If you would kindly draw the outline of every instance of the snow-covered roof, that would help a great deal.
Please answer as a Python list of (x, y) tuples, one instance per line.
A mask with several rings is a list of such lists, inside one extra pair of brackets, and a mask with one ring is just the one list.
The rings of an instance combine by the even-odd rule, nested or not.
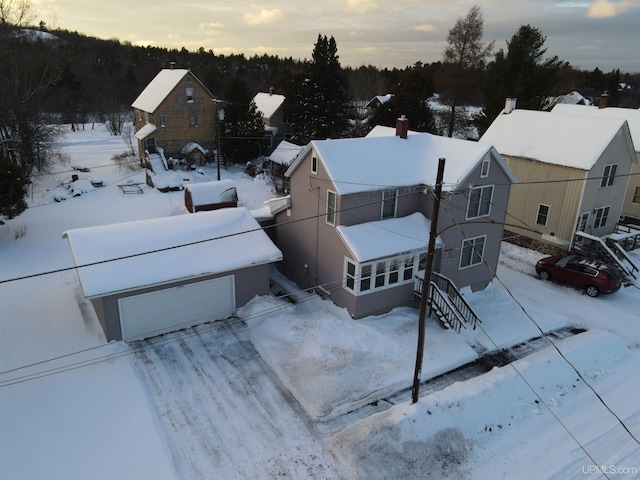
[(135, 138), (139, 140), (143, 140), (151, 134), (157, 130), (157, 127), (151, 123), (147, 123), (137, 132), (134, 134)]
[(550, 111), (555, 114), (564, 114), (611, 118), (626, 120), (629, 126), (630, 132), (634, 145), (635, 151), (640, 153), (640, 109), (635, 109), (615, 107), (599, 108), (597, 106), (558, 104)]
[(378, 128), (373, 136), (358, 138), (313, 141), (309, 143), (287, 171), (285, 175), (290, 176), (312, 148), (316, 151), (334, 184), (338, 194), (345, 195), (404, 186), (419, 185), (433, 185), (436, 179), (439, 158), (446, 158), (443, 190), (452, 192), (469, 175), (474, 168), (485, 156), (490, 155), (501, 165), (508, 176), (514, 181), (512, 174), (491, 144), (438, 136), (427, 133), (410, 132), (406, 140), (395, 135), (395, 129), (386, 128)]
[(377, 95), (366, 104), (365, 107), (369, 108), (374, 106), (375, 105), (379, 104), (383, 104), (389, 101), (393, 96), (393, 94), (388, 94), (384, 95)]
[(153, 113), (186, 75), (191, 72), (187, 69), (172, 69), (162, 69), (141, 93), (132, 104), (132, 107), (149, 113)]
[(224, 192), (230, 189), (235, 189), (235, 182), (227, 179), (223, 179), (218, 181), (212, 181), (185, 185), (185, 190), (189, 190), (194, 205), (208, 205), (223, 202), (222, 195)]
[(514, 110), (507, 114), (501, 112), (479, 141), (493, 145), (502, 154), (535, 160), (546, 163), (590, 171), (605, 149), (624, 125), (624, 120), (608, 118), (596, 119), (585, 116), (554, 114), (548, 112), (525, 110)]
[(201, 153), (206, 154), (207, 150), (202, 147), (201, 145), (196, 142), (188, 142), (181, 150), (181, 154), (187, 155), (191, 153), (195, 150), (199, 150)]
[(246, 208), (240, 207), (116, 224), (70, 230), (62, 235), (68, 239), (85, 297), (91, 298), (173, 281), (229, 271), (254, 265), (275, 262), (282, 259), (282, 253), (273, 243)]
[[(338, 226), (336, 229), (356, 261), (360, 263), (417, 251), (426, 250), (428, 241), (431, 221), (420, 213), (414, 213), (405, 217), (394, 218), (348, 226)], [(442, 241), (438, 237), (436, 245), (442, 245)]]
[(273, 152), (269, 155), (269, 159), (274, 162), (281, 165), (286, 166), (290, 165), (293, 161), (304, 148), (303, 146), (296, 145), (292, 143), (285, 141), (281, 141)]
[(262, 114), (266, 118), (270, 118), (285, 101), (285, 96), (277, 94), (273, 94), (269, 93), (259, 92), (253, 99), (257, 106), (257, 108)]

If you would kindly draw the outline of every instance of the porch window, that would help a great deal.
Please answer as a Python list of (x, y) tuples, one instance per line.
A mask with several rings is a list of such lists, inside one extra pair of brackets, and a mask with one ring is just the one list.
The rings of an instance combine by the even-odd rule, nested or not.
[(596, 209), (595, 213), (594, 228), (600, 228), (605, 226), (609, 215), (610, 208), (608, 205), (607, 207), (603, 207)]
[(546, 226), (548, 218), (550, 207), (549, 205), (541, 204), (539, 206), (536, 223), (539, 225)]
[(335, 226), (336, 198), (336, 193), (327, 189), (326, 206), (326, 222), (331, 225)]
[(359, 264), (349, 259), (345, 258), (344, 287), (357, 295), (382, 290), (388, 288), (410, 283), (414, 282), (414, 276), (417, 274), (416, 267), (419, 267), (419, 259), (423, 254), (419, 255), (407, 255), (378, 260)]
[(605, 165), (602, 178), (600, 187), (602, 188), (611, 186), (613, 185), (617, 168), (617, 164), (609, 164)]
[(484, 251), (486, 239), (486, 235), (482, 235), (474, 238), (463, 240), (462, 245), (460, 263), (460, 269), (467, 268), (482, 263), (484, 255)]
[(490, 215), (491, 204), (493, 193), (493, 185), (483, 186), (474, 188), (469, 191), (469, 196), (466, 219)]

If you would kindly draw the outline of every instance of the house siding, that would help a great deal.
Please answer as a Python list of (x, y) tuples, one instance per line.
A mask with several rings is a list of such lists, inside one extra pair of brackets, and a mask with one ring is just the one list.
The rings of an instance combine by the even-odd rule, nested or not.
[[(518, 181), (512, 187), (507, 210), (510, 215), (508, 221), (508, 230), (517, 234), (540, 240), (542, 234), (551, 235), (570, 243), (576, 223), (585, 183), (586, 172), (583, 170), (540, 162), (533, 160), (503, 155)], [(549, 217), (546, 226), (536, 224), (539, 203), (550, 205)], [(540, 233), (532, 232), (532, 228)]]
[(235, 283), (236, 307), (238, 308), (244, 305), (256, 295), (269, 295), (269, 264), (264, 264), (229, 272), (225, 272), (213, 275), (207, 275), (164, 284), (160, 286), (154, 286), (91, 299), (97, 316), (101, 323), (108, 341), (115, 340), (122, 340), (122, 335), (118, 303), (119, 299), (169, 288), (176, 287), (227, 276), (234, 275)]

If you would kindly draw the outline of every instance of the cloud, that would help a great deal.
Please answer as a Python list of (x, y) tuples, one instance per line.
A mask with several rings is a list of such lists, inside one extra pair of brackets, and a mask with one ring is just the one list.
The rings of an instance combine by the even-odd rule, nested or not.
[(268, 24), (272, 23), (276, 21), (282, 17), (282, 11), (278, 9), (268, 10), (263, 9), (258, 13), (247, 12), (243, 16), (245, 22), (250, 25), (255, 25)]
[(430, 24), (422, 24), (418, 25), (413, 25), (412, 28), (414, 31), (425, 32), (430, 32), (435, 30), (435, 29), (434, 25)]
[(211, 22), (207, 23), (200, 23), (199, 26), (200, 29), (214, 28), (215, 29), (220, 28), (224, 28), (224, 24), (220, 22)]
[(346, 10), (354, 12), (364, 12), (375, 9), (379, 6), (376, 0), (346, 0)]
[(594, 0), (589, 6), (586, 13), (586, 17), (591, 18), (612, 18), (632, 8), (637, 8), (640, 4), (639, 0), (624, 0), (617, 2), (609, 0)]

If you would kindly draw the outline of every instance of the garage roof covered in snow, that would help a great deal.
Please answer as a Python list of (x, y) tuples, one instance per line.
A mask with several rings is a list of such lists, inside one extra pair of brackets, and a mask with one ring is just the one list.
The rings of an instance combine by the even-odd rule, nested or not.
[(85, 297), (92, 298), (190, 278), (226, 272), (261, 264), (282, 260), (282, 253), (273, 243), (246, 208), (239, 207), (132, 222), (69, 230), (62, 235), (68, 239)]

